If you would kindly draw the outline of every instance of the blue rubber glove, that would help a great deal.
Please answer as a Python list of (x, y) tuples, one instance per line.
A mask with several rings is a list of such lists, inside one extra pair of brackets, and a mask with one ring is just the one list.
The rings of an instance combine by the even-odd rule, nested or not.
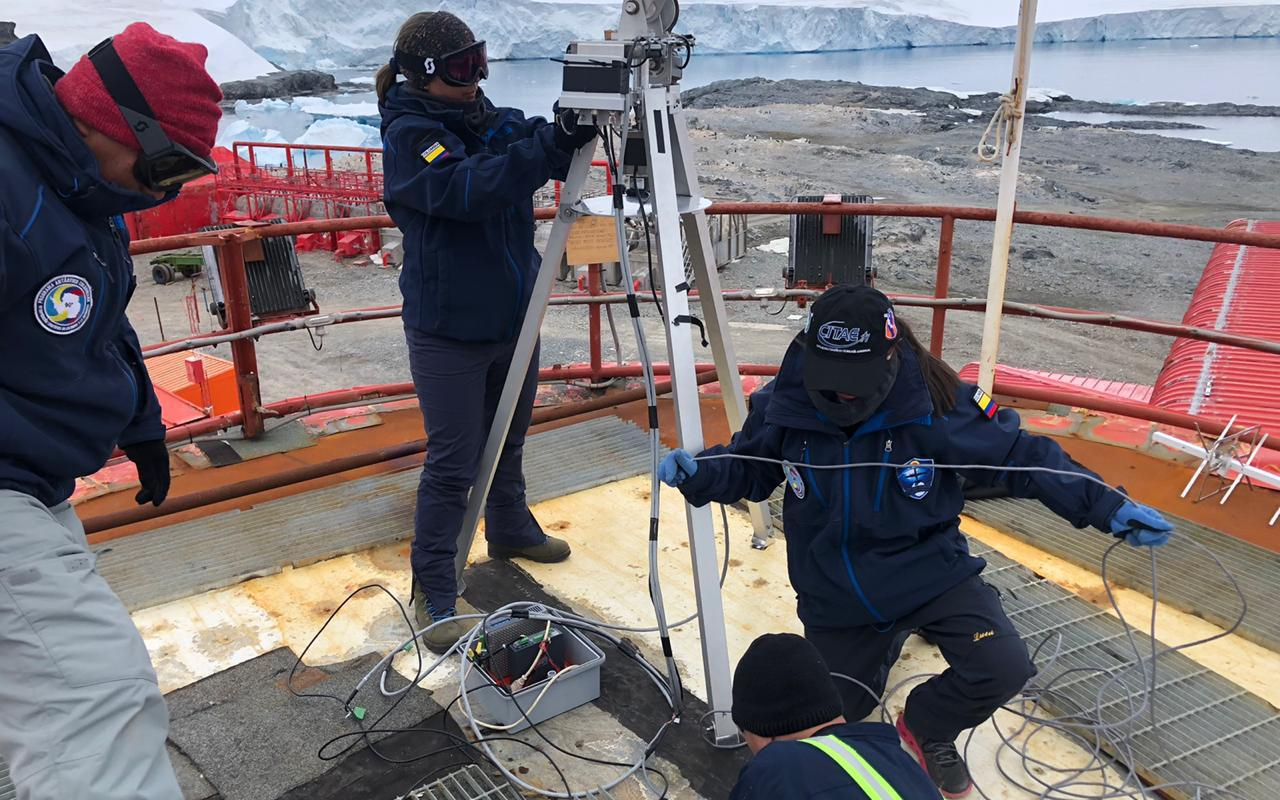
[(1135, 547), (1164, 545), (1168, 540), (1173, 528), (1156, 510), (1127, 500), (1113, 515), (1110, 521), (1111, 530), (1114, 535), (1125, 538), (1128, 543)]
[(678, 487), (689, 477), (695, 474), (698, 468), (696, 462), (690, 453), (682, 449), (676, 449), (667, 455), (658, 468), (658, 478), (664, 483), (672, 487)]

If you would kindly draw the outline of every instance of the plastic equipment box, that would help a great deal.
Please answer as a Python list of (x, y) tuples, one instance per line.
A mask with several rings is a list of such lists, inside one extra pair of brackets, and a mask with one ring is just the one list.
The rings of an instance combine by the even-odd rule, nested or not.
[[(474, 666), (466, 673), (465, 687), (478, 719), (491, 725), (512, 726), (506, 733), (515, 733), (555, 716), (595, 700), (600, 696), (600, 669), (606, 654), (576, 629), (560, 626), (566, 638), (566, 660), (575, 666), (563, 672), (548, 688), (547, 679), (530, 685), (512, 695), (495, 683), (484, 670)], [(528, 719), (521, 715), (521, 708)], [(531, 608), (536, 614), (539, 609)]]

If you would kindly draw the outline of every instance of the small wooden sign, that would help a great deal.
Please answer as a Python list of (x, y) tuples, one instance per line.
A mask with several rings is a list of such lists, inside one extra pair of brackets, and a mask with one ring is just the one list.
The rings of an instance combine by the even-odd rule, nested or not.
[(579, 218), (573, 223), (567, 243), (567, 258), (570, 266), (613, 263), (619, 261), (616, 228), (614, 217), (585, 216)]

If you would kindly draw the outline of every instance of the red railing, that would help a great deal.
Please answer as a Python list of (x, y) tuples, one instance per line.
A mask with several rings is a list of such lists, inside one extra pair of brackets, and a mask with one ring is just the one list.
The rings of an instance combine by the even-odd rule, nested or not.
[[(170, 430), (171, 441), (240, 424), (248, 438), (263, 432), (263, 418), (357, 401), (410, 393), (411, 386), (399, 384), (353, 389), (261, 406), (254, 339), (262, 335), (287, 330), (397, 316), (398, 307), (356, 310), (253, 327), (244, 272), (243, 246), (254, 239), (393, 227), (389, 216), (314, 220), (243, 229), (172, 236), (134, 242), (130, 251), (136, 255), (204, 245), (221, 249), (220, 268), (228, 311), (228, 328), (221, 332), (145, 348), (148, 356), (222, 342), (231, 342), (241, 410), (225, 416)], [(890, 216), (940, 219), (941, 226), (934, 296), (896, 296), (897, 304), (933, 309), (932, 351), (940, 355), (948, 310), (985, 311), (985, 300), (948, 297), (951, 258), (956, 220), (993, 221), (995, 209), (925, 205), (883, 204), (715, 203), (708, 210), (708, 214), (777, 215), (809, 214)], [(1243, 245), (1280, 249), (1280, 236), (1245, 231), (1089, 216), (1023, 211), (1014, 214), (1019, 224)], [(1103, 326), (1206, 341), (1270, 353), (1280, 353), (1280, 343), (1177, 324), (1101, 312), (1009, 302), (1003, 308), (1008, 314)], [(1224, 426), (1215, 420), (1178, 414), (1154, 406), (1105, 400), (1064, 390), (1045, 391), (1006, 387), (997, 380), (995, 392), (1041, 402), (1065, 404), (1183, 427), (1195, 426), (1216, 435)], [(625, 302), (625, 295), (601, 293), (598, 269), (589, 271), (587, 294), (554, 295), (552, 303), (589, 305), (594, 312), (590, 327), (592, 354), (590, 366), (572, 370), (556, 368), (540, 372), (542, 379), (584, 379), (594, 381), (639, 374), (639, 366), (604, 367), (600, 357), (599, 308), (604, 304)], [(725, 300), (757, 301), (769, 298), (810, 298), (818, 293), (811, 290), (725, 291)], [(744, 365), (747, 374), (772, 374), (777, 368), (769, 365)], [(541, 208), (535, 214), (540, 221), (554, 218), (555, 208)], [(1280, 451), (1280, 436), (1266, 445)]]
[[(380, 162), (382, 150), (356, 147), (249, 142), (235, 142), (232, 146), (235, 157), (229, 170), (224, 169), (218, 176), (219, 211), (224, 217), (238, 201), (245, 204), (244, 212), (251, 220), (276, 215), (290, 222), (310, 218), (353, 217), (352, 209), (361, 209), (360, 216), (372, 215), (382, 201), (383, 179)], [(278, 157), (266, 158), (266, 153)]]

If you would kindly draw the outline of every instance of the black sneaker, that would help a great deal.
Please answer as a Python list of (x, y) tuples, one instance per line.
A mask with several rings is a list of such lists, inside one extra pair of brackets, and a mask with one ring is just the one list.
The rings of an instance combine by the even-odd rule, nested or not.
[(946, 798), (962, 798), (968, 796), (972, 788), (972, 782), (966, 765), (953, 742), (926, 740), (918, 740), (906, 726), (904, 715), (900, 714), (896, 722), (896, 727), (902, 741), (915, 756), (917, 760)]

